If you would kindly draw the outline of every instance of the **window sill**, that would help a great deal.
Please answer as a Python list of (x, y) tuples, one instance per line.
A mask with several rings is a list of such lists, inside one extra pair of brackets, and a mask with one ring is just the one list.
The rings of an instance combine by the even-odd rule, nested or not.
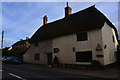
[(76, 64), (88, 65), (91, 65), (91, 62), (76, 62)]

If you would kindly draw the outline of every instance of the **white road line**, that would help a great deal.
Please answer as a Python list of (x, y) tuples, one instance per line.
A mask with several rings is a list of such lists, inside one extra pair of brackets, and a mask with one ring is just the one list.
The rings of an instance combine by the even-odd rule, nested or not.
[(10, 75), (23, 80), (27, 80), (23, 78), (14, 74), (10, 73), (8, 74)]
[(0, 70), (2, 72), (4, 70)]

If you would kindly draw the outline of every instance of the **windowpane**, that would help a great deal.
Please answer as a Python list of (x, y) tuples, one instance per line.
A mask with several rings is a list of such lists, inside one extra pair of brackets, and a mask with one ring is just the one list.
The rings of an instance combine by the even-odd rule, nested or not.
[(34, 57), (35, 60), (40, 60), (40, 54), (35, 54)]
[(83, 41), (88, 40), (87, 36), (87, 32), (83, 33), (81, 33), (77, 34), (77, 41)]
[(91, 62), (92, 60), (92, 51), (88, 51), (84, 52), (76, 52), (76, 62)]

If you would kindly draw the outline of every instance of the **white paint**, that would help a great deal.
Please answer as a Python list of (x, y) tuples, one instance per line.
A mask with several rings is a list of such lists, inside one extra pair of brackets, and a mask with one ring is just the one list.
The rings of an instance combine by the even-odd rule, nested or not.
[[(103, 44), (103, 48), (106, 44), (107, 46), (107, 48), (103, 49), (104, 54), (103, 52), (104, 56), (104, 63), (105, 65), (113, 63), (116, 61), (115, 55), (114, 51), (115, 53), (117, 51), (117, 47), (118, 43), (114, 29), (110, 27), (109, 26), (107, 23), (105, 23), (102, 29), (102, 34)], [(114, 36), (115, 42), (113, 42), (113, 37), (111, 36)]]
[[(50, 40), (44, 40), (46, 41), (41, 41), (39, 42), (37, 47), (34, 46), (34, 44), (31, 44), (31, 46), (27, 52), (25, 53), (23, 58), (24, 62), (32, 63), (41, 64), (47, 64), (47, 54), (45, 53), (51, 53), (52, 51), (52, 41)], [(39, 58), (40, 56), (40, 60), (35, 60), (34, 57), (35, 53), (36, 53), (40, 54)]]
[(27, 80), (23, 78), (14, 74), (10, 73), (8, 74), (10, 75), (23, 80)]
[(1, 73), (3, 70), (0, 70)]
[[(31, 46), (29, 50), (28, 50), (24, 56), (24, 61), (31, 63), (43, 64), (47, 64), (47, 57), (46, 53), (52, 53), (52, 61), (56, 55), (59, 59), (60, 63), (65, 64), (83, 64), (87, 65), (92, 63), (88, 62), (90, 63), (86, 62), (76, 62), (76, 52), (88, 51), (92, 51), (92, 60), (96, 60), (100, 61), (101, 64), (104, 65), (110, 64), (115, 62), (116, 61), (115, 59), (115, 55), (114, 53), (117, 49), (118, 42), (117, 41), (116, 35), (114, 29), (110, 27), (106, 22), (103, 27), (101, 29), (97, 29), (88, 31), (86, 31), (88, 35), (88, 40), (86, 41), (77, 41), (76, 33), (68, 35), (66, 35), (54, 38), (49, 40), (43, 41), (39, 41), (39, 45), (38, 47), (34, 47), (34, 44), (31, 44)], [(40, 59), (39, 61), (35, 61), (34, 59), (34, 55), (35, 53), (39, 53), (40, 55)], [(96, 48), (99, 42), (100, 46), (101, 44), (102, 51), (96, 51)], [(59, 52), (58, 53), (54, 53), (54, 48), (58, 48), (59, 50)], [(97, 55), (102, 55), (105, 56), (100, 58), (96, 56)], [(116, 37), (115, 38), (115, 42), (113, 42), (112, 36)], [(73, 51), (73, 46), (75, 49), (75, 51)], [(105, 45), (107, 46), (105, 49)]]
[[(72, 34), (68, 35), (55, 38), (52, 40), (52, 51), (53, 55), (52, 53), (53, 58), (53, 60), (56, 55), (59, 59), (60, 63), (67, 64), (84, 64), (88, 65), (86, 64), (91, 64), (91, 62), (87, 63), (89, 62), (76, 62), (76, 52), (88, 51), (92, 51), (92, 60), (98, 60), (100, 61), (102, 65), (104, 65), (103, 58), (97, 58), (96, 55), (99, 54), (103, 54), (103, 51), (96, 51), (96, 47), (98, 43), (102, 46), (102, 33), (101, 29), (95, 29), (97, 30), (86, 31), (88, 35), (88, 40), (84, 41), (77, 41), (77, 39), (76, 34)], [(59, 52), (58, 53), (54, 53), (54, 48), (59, 48)], [(73, 51), (73, 46), (75, 49), (75, 51)]]
[[(118, 44), (116, 36), (114, 29), (110, 27), (107, 23), (105, 23), (102, 29), (98, 29), (89, 31), (87, 31), (88, 35), (88, 39), (87, 41), (83, 41), (77, 42), (76, 34), (74, 34), (58, 37), (53, 39), (52, 42), (52, 51), (55, 48), (59, 48), (59, 52), (58, 53), (54, 53), (54, 51), (52, 52), (53, 54), (53, 60), (55, 55), (56, 56), (59, 58), (60, 63), (67, 64), (89, 64), (91, 63), (81, 62), (76, 62), (76, 57), (75, 53), (76, 52), (85, 51), (92, 51), (92, 60), (99, 60), (102, 65), (105, 65), (113, 63), (116, 61), (115, 58), (115, 53), (113, 52), (117, 51), (117, 46)], [(98, 43), (101, 45), (102, 49), (102, 51), (96, 51), (96, 47)], [(100, 58), (96, 57), (96, 55), (104, 55), (104, 57)], [(115, 42), (113, 42), (112, 36), (116, 37), (115, 38)], [(75, 52), (71, 51), (74, 46), (75, 50)], [(105, 45), (107, 45), (107, 48), (104, 48)]]

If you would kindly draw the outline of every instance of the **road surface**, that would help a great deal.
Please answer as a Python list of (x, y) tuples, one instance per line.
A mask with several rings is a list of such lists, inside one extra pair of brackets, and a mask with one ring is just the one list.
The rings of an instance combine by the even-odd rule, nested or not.
[[(67, 80), (65, 79), (69, 80), (67, 79), (72, 80), (78, 80), (82, 79), (83, 80), (83, 79), (88, 80), (91, 78), (92, 78), (96, 79), (96, 78), (88, 76), (78, 75), (79, 74), (75, 75), (77, 74), (68, 73), (60, 72), (49, 70), (45, 68), (39, 67), (33, 67), (26, 64), (14, 65), (16, 64), (3, 64), (2, 67), (2, 80), (40, 80), (44, 79), (44, 80), (48, 79), (53, 80), (62, 80), (60, 79), (64, 80), (62, 79)], [(101, 79), (99, 78), (99, 80), (103, 80)], [(98, 80), (98, 77), (97, 79)]]

